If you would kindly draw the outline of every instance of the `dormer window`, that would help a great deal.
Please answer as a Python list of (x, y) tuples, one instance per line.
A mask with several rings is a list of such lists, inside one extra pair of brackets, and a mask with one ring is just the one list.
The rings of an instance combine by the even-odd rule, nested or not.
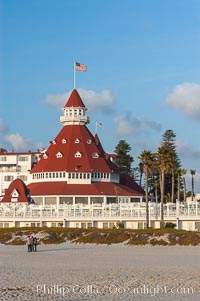
[(18, 197), (19, 195), (18, 191), (17, 191), (15, 188), (11, 194), (12, 197)]
[(62, 158), (63, 156), (64, 155), (60, 152), (59, 151), (56, 155), (57, 158)]
[(82, 153), (81, 153), (78, 151), (77, 151), (74, 156), (75, 158), (79, 158), (82, 157)]
[(55, 144), (56, 144), (56, 140), (53, 140), (52, 143)]
[(62, 140), (62, 144), (65, 144), (67, 141), (64, 137)]
[(76, 138), (75, 141), (75, 143), (80, 143), (80, 139)]
[(92, 142), (91, 138), (90, 140), (89, 138), (87, 141), (87, 144), (91, 144)]
[(92, 156), (92, 158), (99, 158), (99, 154), (97, 153), (93, 153)]
[(48, 155), (45, 153), (44, 152), (43, 158), (46, 159), (48, 158)]

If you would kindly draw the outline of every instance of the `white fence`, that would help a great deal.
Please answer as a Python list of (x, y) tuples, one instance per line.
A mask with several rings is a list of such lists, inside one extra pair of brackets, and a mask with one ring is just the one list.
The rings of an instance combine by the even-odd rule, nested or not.
[[(146, 203), (133, 203), (129, 204), (117, 204), (101, 205), (97, 204), (87, 205), (80, 204), (72, 205), (54, 205), (46, 206), (38, 205), (30, 204), (32, 205), (22, 204), (0, 204), (0, 219), (13, 218), (13, 219), (17, 218), (24, 219), (29, 218), (34, 220), (35, 219), (51, 218), (54, 219), (61, 218), (59, 219), (90, 218), (109, 218), (136, 219), (145, 219), (146, 215)], [(196, 217), (200, 218), (200, 202), (197, 202), (188, 204), (184, 204), (177, 202), (176, 204), (172, 203), (164, 204), (164, 218), (170, 218), (175, 219), (183, 217)], [(161, 208), (160, 204), (149, 203), (149, 214), (151, 219), (159, 220), (161, 215)]]

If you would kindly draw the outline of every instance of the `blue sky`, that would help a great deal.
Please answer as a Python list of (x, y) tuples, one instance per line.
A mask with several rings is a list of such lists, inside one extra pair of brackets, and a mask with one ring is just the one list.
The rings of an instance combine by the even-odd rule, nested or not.
[[(0, 146), (10, 150), (34, 150), (48, 145), (61, 128), (58, 117), (63, 113), (60, 109), (67, 100), (67, 95), (73, 88), (73, 64), (75, 60), (88, 66), (88, 72), (76, 72), (77, 88), (88, 108), (88, 114), (91, 119), (89, 127), (94, 134), (96, 121), (102, 122), (98, 132), (105, 150), (112, 152), (120, 139), (125, 139), (132, 147), (136, 165), (138, 156), (143, 149), (150, 149), (155, 152), (166, 129), (171, 129), (177, 134), (177, 149), (184, 168), (197, 170), (195, 182), (196, 192), (200, 191), (200, 64), (199, 56), (200, 50), (200, 0), (141, 0), (58, 0), (0, 0)], [(190, 189), (190, 178), (188, 174), (188, 189)]]

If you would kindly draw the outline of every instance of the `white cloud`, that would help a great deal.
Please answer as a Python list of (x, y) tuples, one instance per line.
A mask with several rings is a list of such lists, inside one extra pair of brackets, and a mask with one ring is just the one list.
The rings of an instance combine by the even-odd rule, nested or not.
[(96, 111), (100, 111), (104, 113), (109, 113), (113, 112), (114, 98), (109, 90), (103, 90), (102, 92), (98, 93), (94, 91), (90, 90), (79, 89), (78, 91), (83, 100), (90, 111), (94, 112)]
[(200, 149), (195, 149), (190, 147), (190, 146), (183, 142), (179, 141), (177, 143), (177, 147), (178, 153), (179, 153), (181, 157), (186, 158), (192, 159), (195, 160), (200, 160)]
[(148, 131), (150, 129), (156, 131), (160, 131), (161, 129), (161, 125), (158, 123), (153, 121), (147, 120), (142, 117), (136, 117), (134, 116), (130, 113), (123, 114), (125, 115), (115, 117), (114, 120), (115, 123), (117, 128), (117, 133), (120, 135), (127, 135), (138, 134), (144, 131)]
[(181, 112), (187, 116), (188, 116), (199, 121), (200, 121), (200, 84), (190, 83), (183, 83), (185, 84), (177, 85), (175, 88), (167, 97), (166, 102), (176, 110)]
[(15, 150), (22, 150), (27, 149), (29, 148), (30, 140), (23, 137), (18, 133), (14, 134), (9, 134), (5, 136), (4, 140), (11, 145), (14, 149)]
[(4, 140), (6, 142), (16, 151), (22, 151), (35, 150), (40, 149), (44, 146), (42, 144), (33, 142), (31, 139), (25, 138), (21, 135), (18, 133), (14, 133), (16, 134), (11, 134), (5, 135)]
[(68, 99), (68, 93), (63, 93), (65, 94), (51, 94), (46, 97), (42, 100), (42, 103), (54, 106), (58, 108), (59, 109), (63, 108), (65, 104), (67, 99)]
[[(114, 98), (109, 90), (103, 90), (102, 92), (98, 93), (92, 90), (78, 89), (78, 92), (87, 108), (92, 112), (100, 112), (109, 114), (109, 113), (113, 112)], [(72, 91), (62, 94), (53, 94), (49, 95), (42, 101), (43, 103), (55, 106), (59, 109), (60, 109), (64, 106), (68, 99)]]

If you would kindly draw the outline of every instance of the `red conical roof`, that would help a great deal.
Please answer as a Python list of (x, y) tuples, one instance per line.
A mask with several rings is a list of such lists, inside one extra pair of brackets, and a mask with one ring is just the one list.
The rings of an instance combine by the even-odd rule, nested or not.
[(106, 158), (102, 148), (97, 145), (95, 139), (91, 133), (85, 125), (68, 125), (64, 126), (53, 142), (51, 144), (45, 153), (46, 155), (40, 159), (40, 160), (31, 171), (31, 173), (39, 172), (62, 171), (75, 172), (73, 171), (82, 172), (89, 172), (93, 171), (102, 172), (117, 172), (117, 168), (110, 160)]
[(85, 108), (85, 106), (81, 99), (79, 94), (78, 93), (76, 89), (74, 89), (71, 94), (65, 106), (64, 107), (64, 108), (69, 107), (80, 107)]

